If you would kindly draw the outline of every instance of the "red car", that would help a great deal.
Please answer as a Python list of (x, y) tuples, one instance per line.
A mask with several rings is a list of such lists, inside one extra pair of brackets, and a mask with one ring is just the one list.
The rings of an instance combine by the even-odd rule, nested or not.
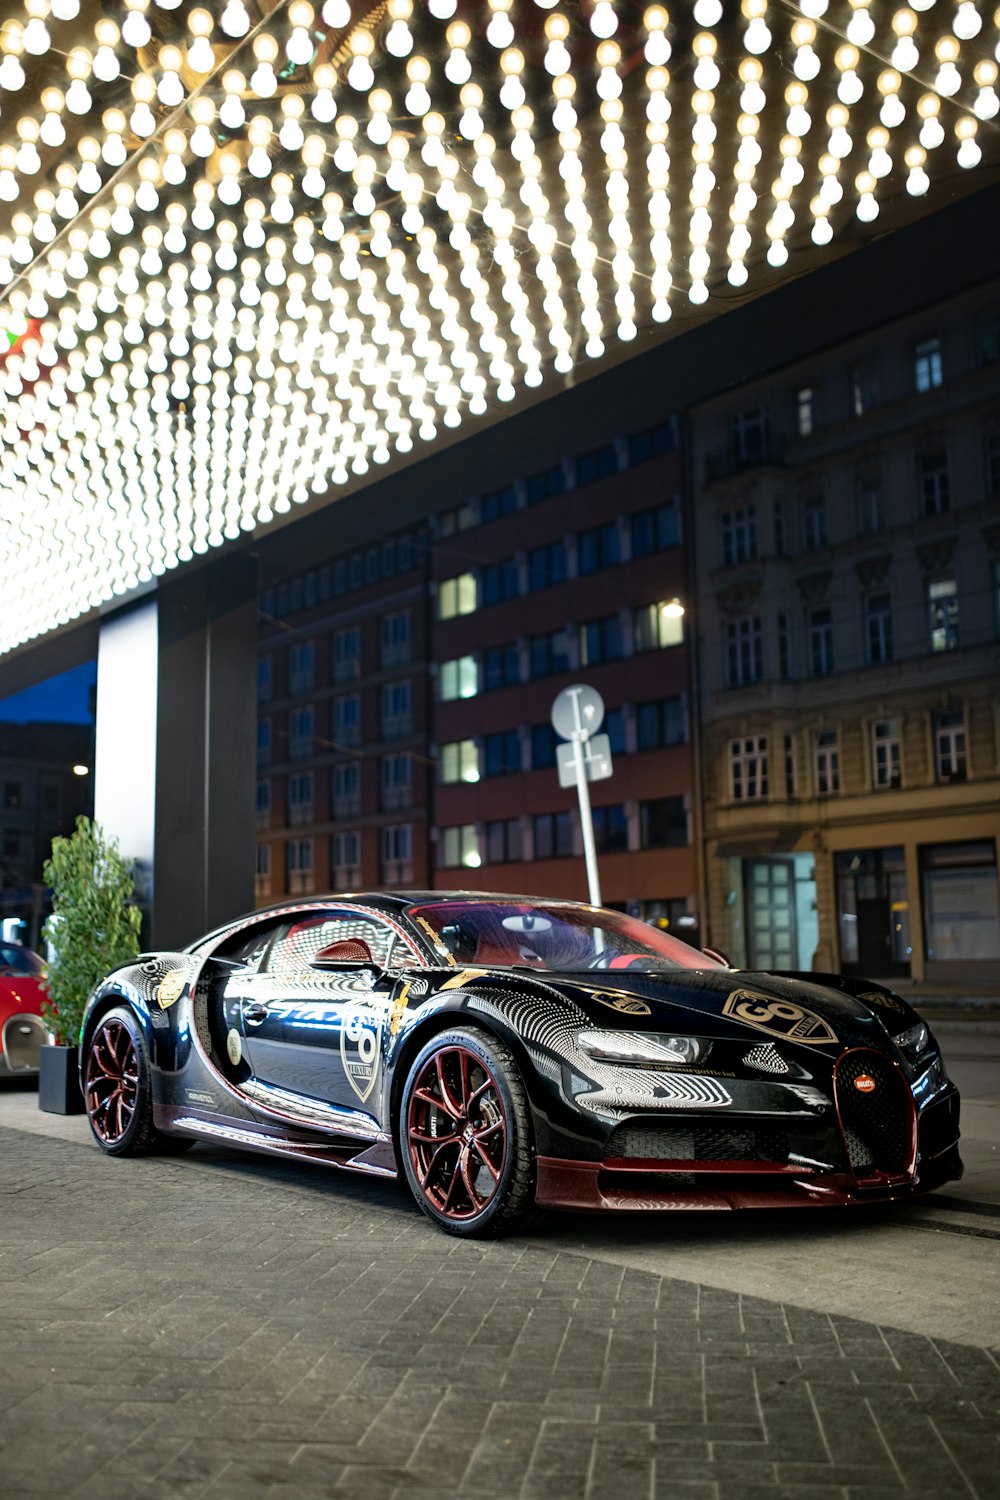
[(37, 1074), (40, 1047), (46, 1040), (46, 1028), (41, 1013), (42, 1003), (47, 995), (43, 984), (44, 964), (37, 954), (20, 944), (12, 942), (0, 942), (0, 1077)]

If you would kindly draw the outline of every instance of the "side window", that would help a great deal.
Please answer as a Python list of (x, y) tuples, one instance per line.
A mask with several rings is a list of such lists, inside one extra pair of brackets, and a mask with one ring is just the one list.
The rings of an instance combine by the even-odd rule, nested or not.
[[(287, 925), (268, 953), (265, 966), (268, 973), (290, 977), (307, 971), (312, 958), (321, 950), (333, 944), (349, 940), (360, 940), (366, 944), (377, 964), (385, 965), (396, 940), (396, 934), (389, 926), (365, 914), (353, 911), (325, 912), (301, 918)], [(397, 947), (396, 960), (401, 958)]]
[(226, 959), (230, 963), (252, 970), (259, 966), (275, 934), (280, 928), (281, 924), (274, 920), (264, 923), (256, 923), (248, 929), (244, 928), (212, 951), (212, 956)]

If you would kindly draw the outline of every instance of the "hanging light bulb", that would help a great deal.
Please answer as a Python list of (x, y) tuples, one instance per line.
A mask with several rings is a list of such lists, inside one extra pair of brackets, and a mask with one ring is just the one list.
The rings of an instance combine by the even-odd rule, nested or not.
[(123, 139), (123, 133), (127, 126), (126, 114), (117, 109), (109, 109), (102, 115), (102, 124), (105, 133), (101, 152), (103, 160), (110, 166), (115, 169), (123, 165), (127, 159), (127, 153)]
[(874, 23), (869, 12), (870, 0), (850, 0), (853, 13), (847, 27), (846, 34), (850, 42), (859, 47), (866, 47), (872, 40), (875, 33)]
[(919, 53), (913, 38), (918, 24), (918, 18), (913, 9), (905, 8), (896, 12), (892, 20), (892, 29), (897, 38), (891, 57), (892, 66), (902, 72), (909, 72), (916, 68), (919, 62)]
[(930, 180), (924, 168), (926, 157), (926, 152), (919, 144), (908, 148), (904, 155), (904, 162), (908, 169), (908, 173), (906, 181), (906, 191), (912, 196), (924, 196), (930, 188)]
[(1000, 99), (995, 89), (998, 73), (997, 63), (984, 58), (975, 66), (973, 76), (979, 90), (973, 108), (977, 117), (982, 120), (994, 119), (1000, 109)]
[(982, 159), (982, 151), (976, 139), (978, 124), (977, 120), (970, 116), (962, 116), (956, 121), (954, 129), (959, 145), (957, 156), (958, 165), (964, 169), (970, 169), (979, 165)]
[(608, 0), (597, 0), (590, 14), (589, 23), (592, 33), (600, 39), (607, 39), (614, 35), (618, 27), (618, 19), (614, 9), (614, 5)]
[(333, 30), (342, 30), (351, 24), (351, 10), (348, 0), (326, 0), (322, 12), (322, 18), (325, 24)]
[(187, 62), (191, 70), (201, 75), (210, 73), (215, 65), (214, 51), (209, 39), (214, 28), (214, 18), (208, 10), (200, 7), (189, 12), (187, 23), (193, 39), (187, 46)]
[(877, 80), (877, 88), (884, 100), (880, 112), (880, 122), (891, 130), (896, 128), (905, 120), (906, 111), (899, 94), (902, 83), (899, 73), (892, 69), (887, 69), (880, 73)]
[(224, 98), (219, 110), (219, 122), (228, 130), (236, 132), (245, 124), (246, 116), (242, 95), (246, 88), (246, 80), (243, 74), (234, 68), (225, 72), (222, 77), (222, 85), (224, 92)]
[(180, 69), (183, 64), (183, 57), (179, 48), (167, 44), (159, 49), (158, 62), (162, 72), (157, 88), (157, 95), (161, 102), (169, 108), (174, 108), (182, 102), (185, 96), (185, 91), (180, 75)]
[(278, 43), (274, 37), (266, 33), (260, 33), (254, 38), (253, 51), (257, 64), (249, 80), (251, 90), (262, 98), (271, 98), (277, 90), (277, 80), (273, 67), (279, 53)]
[(956, 65), (960, 52), (960, 44), (954, 36), (946, 34), (937, 41), (934, 50), (939, 66), (935, 81), (936, 90), (948, 98), (957, 93), (961, 85), (961, 76)]
[(221, 28), (226, 35), (232, 38), (240, 38), (246, 35), (250, 28), (250, 18), (243, 0), (228, 0), (220, 19)]
[(958, 7), (953, 23), (953, 29), (956, 36), (962, 40), (970, 40), (978, 34), (982, 26), (982, 19), (974, 3), (970, 0), (962, 0)]
[(723, 12), (721, 0), (696, 0), (693, 11), (694, 20), (699, 27), (713, 27), (721, 20)]
[(194, 99), (189, 106), (191, 117), (196, 126), (190, 137), (190, 148), (195, 155), (206, 158), (212, 155), (216, 145), (215, 137), (211, 128), (215, 120), (215, 104), (211, 98), (203, 94)]
[(374, 81), (374, 73), (370, 61), (375, 49), (374, 38), (371, 33), (363, 29), (357, 29), (351, 36), (349, 40), (350, 49), (353, 55), (352, 61), (347, 73), (347, 81), (351, 87), (360, 92), (368, 92)]
[(313, 8), (308, 0), (294, 0), (288, 10), (288, 19), (292, 28), (286, 43), (286, 54), (290, 62), (297, 67), (306, 66), (312, 61), (315, 51), (311, 33), (311, 28), (315, 18)]
[(120, 72), (120, 65), (115, 49), (120, 38), (120, 32), (114, 21), (104, 18), (97, 22), (94, 29), (98, 47), (93, 60), (92, 70), (94, 77), (103, 82), (110, 82), (117, 78)]
[(25, 7), (29, 18), (22, 34), (22, 44), (25, 51), (34, 56), (44, 55), (50, 47), (51, 39), (45, 23), (48, 10), (47, 0), (26, 0)]
[(850, 106), (858, 102), (863, 95), (864, 87), (856, 70), (860, 57), (858, 49), (852, 45), (846, 45), (837, 49), (834, 59), (835, 64), (841, 75), (837, 90), (837, 97), (845, 104)]
[(940, 100), (936, 94), (928, 92), (921, 96), (917, 105), (917, 112), (923, 122), (919, 135), (919, 143), (927, 150), (934, 149), (942, 144), (944, 139), (944, 131), (939, 118), (940, 110)]
[(468, 82), (471, 76), (471, 65), (466, 52), (472, 37), (471, 28), (463, 21), (455, 21), (447, 27), (446, 36), (450, 51), (445, 65), (445, 73), (450, 82), (459, 85)]
[(491, 45), (500, 50), (513, 45), (516, 36), (509, 15), (512, 0), (489, 0), (492, 15), (487, 27), (486, 36)]
[(744, 45), (750, 54), (759, 55), (765, 53), (771, 45), (772, 37), (766, 23), (767, 0), (742, 0), (742, 12), (748, 23), (744, 38)]
[(147, 46), (152, 38), (152, 32), (145, 14), (147, 0), (126, 0), (127, 14), (122, 26), (122, 40), (131, 48), (137, 49)]
[(410, 85), (404, 99), (406, 109), (413, 115), (424, 116), (431, 108), (431, 98), (426, 86), (431, 76), (430, 64), (423, 56), (415, 55), (410, 58), (406, 66), (406, 72)]

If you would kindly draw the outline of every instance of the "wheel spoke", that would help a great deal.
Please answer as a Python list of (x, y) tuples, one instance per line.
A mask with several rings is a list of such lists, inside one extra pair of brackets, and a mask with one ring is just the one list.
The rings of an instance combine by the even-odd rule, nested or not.
[(462, 1166), (462, 1153), (460, 1152), (454, 1168), (452, 1172), (451, 1180), (446, 1194), (443, 1201), (440, 1206), (442, 1212), (446, 1212), (450, 1205), (455, 1186), (459, 1179)]
[(112, 1146), (122, 1140), (132, 1122), (138, 1105), (139, 1079), (138, 1057), (134, 1041), (127, 1027), (118, 1020), (109, 1020), (96, 1034), (88, 1062), (86, 1084), (87, 1107), (95, 1133), (102, 1142)]
[(436, 1054), (435, 1060), (436, 1074), (441, 1095), (439, 1105), (456, 1120), (462, 1116), (463, 1111), (460, 1103), (456, 1101), (445, 1078), (444, 1059), (448, 1054), (444, 1052)]
[(473, 1210), (477, 1211), (484, 1206), (488, 1199), (488, 1195), (481, 1195), (476, 1188), (469, 1170), (469, 1151), (464, 1151), (460, 1157), (459, 1165), (462, 1179), (468, 1193)]
[(421, 1181), (421, 1186), (426, 1187), (433, 1171), (442, 1152), (448, 1146), (454, 1144), (454, 1139), (441, 1144), (436, 1151), (432, 1153), (428, 1162)]
[(458, 1138), (459, 1133), (457, 1128), (453, 1129), (446, 1135), (433, 1135), (425, 1133), (415, 1127), (411, 1127), (409, 1131), (409, 1137), (411, 1141), (415, 1141), (421, 1144), (436, 1145), (452, 1143)]
[(477, 1155), (492, 1177), (495, 1182), (499, 1181), (500, 1171), (494, 1164), (486, 1153), (480, 1148), (478, 1139), (471, 1144)]

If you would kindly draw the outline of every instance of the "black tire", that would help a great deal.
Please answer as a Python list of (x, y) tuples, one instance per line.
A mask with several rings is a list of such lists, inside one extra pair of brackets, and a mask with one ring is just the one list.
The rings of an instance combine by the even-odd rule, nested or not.
[[(122, 1005), (107, 1012), (100, 1018), (89, 1041), (83, 1072), (83, 1081), (86, 1110), (92, 1133), (102, 1151), (114, 1156), (136, 1156), (150, 1154), (164, 1147), (168, 1139), (155, 1129), (152, 1118), (152, 1096), (149, 1057), (141, 1027), (130, 1008)], [(175, 1143), (169, 1137), (171, 1150)]]
[(413, 1060), (402, 1092), (398, 1122), (399, 1151), (408, 1185), (420, 1209), (445, 1232), (462, 1237), (495, 1238), (520, 1228), (533, 1211), (536, 1173), (532, 1124), (526, 1092), (512, 1054), (500, 1039), (475, 1027), (459, 1026), (433, 1036)]

